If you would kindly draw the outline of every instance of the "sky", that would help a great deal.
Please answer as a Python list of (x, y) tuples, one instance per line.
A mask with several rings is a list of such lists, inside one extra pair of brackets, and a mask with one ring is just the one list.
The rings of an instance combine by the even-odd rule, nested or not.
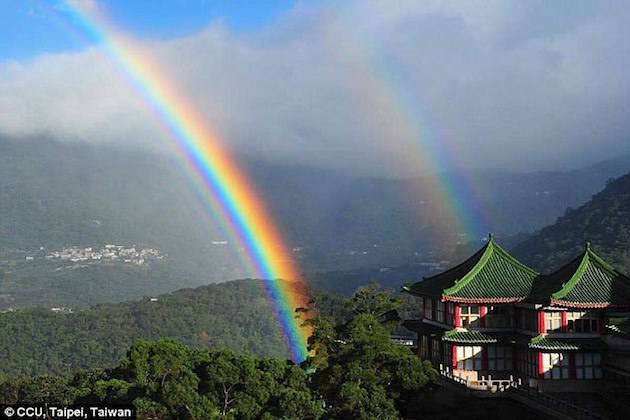
[[(142, 45), (186, 99), (197, 108), (231, 150), (274, 162), (314, 165), (364, 175), (405, 176), (470, 167), (518, 170), (568, 169), (630, 152), (630, 84), (627, 75), (630, 64), (630, 3), (613, 1), (503, 1), (485, 0), (447, 1), (389, 1), (363, 0), (331, 1), (95, 0), (119, 29)], [(0, 135), (17, 139), (38, 136), (66, 141), (92, 142), (163, 151), (165, 133), (150, 115), (150, 111), (108, 59), (102, 48), (70, 20), (61, 1), (25, 0), (0, 0)]]

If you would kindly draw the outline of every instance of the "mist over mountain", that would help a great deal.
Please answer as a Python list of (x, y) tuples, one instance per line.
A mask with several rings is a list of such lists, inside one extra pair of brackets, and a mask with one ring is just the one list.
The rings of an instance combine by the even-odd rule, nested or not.
[(471, 238), (469, 230), (459, 231), (444, 214), (451, 203), (436, 200), (428, 189), (442, 187), (441, 176), (404, 179), (362, 178), (349, 179), (339, 178), (327, 172), (309, 169), (306, 176), (299, 177), (297, 170), (280, 180), (271, 175), (265, 176), (261, 168), (252, 179), (262, 193), (291, 245), (302, 248), (298, 256), (306, 269), (333, 270), (348, 268), (387, 266), (432, 260), (450, 258), (455, 249), (469, 244), (468, 249), (474, 248), (490, 232), (504, 238), (533, 233), (556, 220), (568, 207), (581, 205), (603, 188), (607, 180), (630, 171), (630, 160), (623, 156), (571, 171), (547, 171), (523, 173), (473, 170), (461, 172), (458, 177), (471, 181), (475, 191), (474, 197), (461, 205), (465, 211), (483, 215), (483, 220), (470, 220), (479, 236)]
[[(248, 276), (237, 257), (240, 252), (203, 207), (178, 163), (157, 154), (112, 148), (101, 145), (54, 142), (46, 138), (16, 141), (0, 140), (0, 309), (30, 305), (85, 307), (101, 302), (113, 302)], [(269, 209), (296, 261), (309, 279), (324, 271), (370, 273), (383, 267), (408, 266), (414, 271), (423, 264), (451, 258), (455, 250), (465, 253), (483, 240), (448, 224), (450, 220), (441, 216), (445, 203), (432, 201), (428, 189), (438, 185), (439, 177), (400, 179), (354, 178), (325, 169), (296, 165), (279, 165), (240, 156), (240, 163)], [(522, 232), (531, 233), (552, 222), (568, 207), (581, 205), (609, 179), (630, 171), (630, 160), (620, 157), (589, 167), (568, 172), (544, 172), (518, 173), (479, 171), (463, 172), (459, 176), (475, 181), (476, 195), (463, 205), (484, 215), (483, 228), (514, 243)], [(138, 253), (155, 248), (165, 259), (141, 262), (130, 256), (106, 257), (104, 248), (107, 244)], [(332, 285), (331, 289), (344, 290), (349, 287)]]

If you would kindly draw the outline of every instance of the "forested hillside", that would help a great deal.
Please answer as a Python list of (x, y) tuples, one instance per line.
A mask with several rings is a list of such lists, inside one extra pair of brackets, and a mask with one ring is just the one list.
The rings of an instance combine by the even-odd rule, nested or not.
[(155, 339), (161, 337), (171, 337), (183, 343), (194, 346), (230, 349), (240, 353), (248, 352), (259, 356), (285, 358), (289, 356), (284, 346), (276, 320), (257, 280), (240, 280), (192, 289), (186, 289), (160, 296), (156, 303), (146, 299), (141, 301), (98, 305), (91, 309), (70, 314), (53, 312), (49, 309), (30, 309), (0, 314), (0, 353), (2, 357), (0, 372), (11, 375), (72, 372), (92, 366), (111, 366), (118, 362), (132, 342), (139, 338)]
[[(308, 319), (314, 333), (309, 341), (310, 356), (299, 365), (279, 358), (264, 358), (198, 345), (186, 346), (173, 339), (135, 340), (116, 362), (81, 370), (71, 375), (44, 374), (36, 376), (8, 377), (0, 373), (0, 404), (21, 404), (59, 406), (77, 404), (133, 407), (139, 419), (193, 419), (197, 418), (262, 419), (282, 418), (286, 419), (411, 418), (433, 418), (440, 419), (504, 417), (509, 412), (514, 419), (529, 419), (535, 414), (532, 410), (515, 402), (504, 400), (487, 403), (474, 397), (451, 394), (448, 388), (437, 391), (433, 385), (437, 372), (428, 361), (423, 361), (408, 348), (391, 341), (390, 333), (395, 324), (389, 315), (402, 304), (399, 300), (374, 285), (359, 289), (348, 301), (319, 302), (320, 310)], [(327, 311), (333, 306), (347, 308), (343, 315), (337, 316)]]
[(559, 267), (580, 253), (584, 248), (587, 241), (591, 242), (593, 249), (622, 272), (630, 273), (630, 174), (608, 182), (604, 190), (596, 194), (586, 204), (575, 209), (568, 209), (554, 224), (544, 228), (540, 232), (513, 249), (514, 255), (536, 268), (547, 272)]

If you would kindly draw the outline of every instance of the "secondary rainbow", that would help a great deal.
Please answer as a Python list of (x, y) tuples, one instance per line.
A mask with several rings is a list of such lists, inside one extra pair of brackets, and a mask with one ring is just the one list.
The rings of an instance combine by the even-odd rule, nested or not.
[[(378, 40), (369, 38), (364, 32), (359, 36), (353, 28), (360, 28), (364, 17), (359, 8), (354, 7), (350, 2), (332, 11), (332, 29), (337, 34), (331, 47), (333, 51), (344, 45), (343, 51), (344, 59), (348, 60), (347, 54), (353, 54), (351, 59), (360, 64), (369, 84), (366, 93), (373, 96), (376, 102), (384, 98), (390, 107), (395, 110), (401, 129), (406, 131), (404, 137), (414, 148), (416, 152), (404, 156), (404, 163), (412, 167), (419, 167), (434, 176), (423, 178), (423, 192), (429, 201), (440, 204), (433, 209), (437, 212), (433, 216), (441, 219), (454, 227), (453, 231), (460, 233), (467, 240), (478, 240), (484, 238), (490, 226), (486, 216), (479, 207), (477, 195), (481, 193), (481, 186), (470, 173), (465, 176), (458, 162), (458, 152), (449, 141), (448, 129), (432, 114), (417, 85), (396, 58), (395, 54), (389, 55), (387, 51), (379, 45)], [(400, 148), (400, 143), (391, 141), (392, 148)], [(426, 208), (421, 208), (422, 213), (426, 212)]]
[(307, 306), (307, 292), (298, 270), (263, 202), (252, 188), (245, 176), (214, 133), (195, 109), (159, 72), (159, 66), (153, 64), (145, 48), (133, 43), (130, 38), (119, 32), (93, 1), (66, 1), (65, 13), (106, 51), (109, 58), (124, 75), (137, 93), (144, 99), (159, 122), (168, 133), (182, 160), (185, 169), (197, 193), (230, 240), (246, 252), (241, 257), (251, 276), (260, 278), (263, 289), (272, 306), (286, 344), (293, 360), (298, 363), (307, 357), (306, 343), (310, 332), (295, 316), (294, 308)]

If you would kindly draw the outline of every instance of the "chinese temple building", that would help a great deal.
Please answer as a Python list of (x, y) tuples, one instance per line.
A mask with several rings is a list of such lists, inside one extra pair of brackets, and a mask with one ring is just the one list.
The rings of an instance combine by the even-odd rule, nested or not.
[(418, 334), (417, 354), (437, 365), (445, 366), (471, 384), (485, 377), (500, 378), (517, 377), (530, 387), (546, 391), (588, 391), (600, 386), (604, 380), (630, 381), (630, 328), (627, 322), (614, 322), (630, 317), (630, 278), (620, 273), (593, 252), (588, 244), (584, 252), (552, 274), (542, 275), (518, 261), (499, 246), (491, 236), (485, 246), (464, 262), (444, 272), (404, 287), (404, 291), (418, 297), (420, 313), (419, 319), (405, 321), (404, 326)]

